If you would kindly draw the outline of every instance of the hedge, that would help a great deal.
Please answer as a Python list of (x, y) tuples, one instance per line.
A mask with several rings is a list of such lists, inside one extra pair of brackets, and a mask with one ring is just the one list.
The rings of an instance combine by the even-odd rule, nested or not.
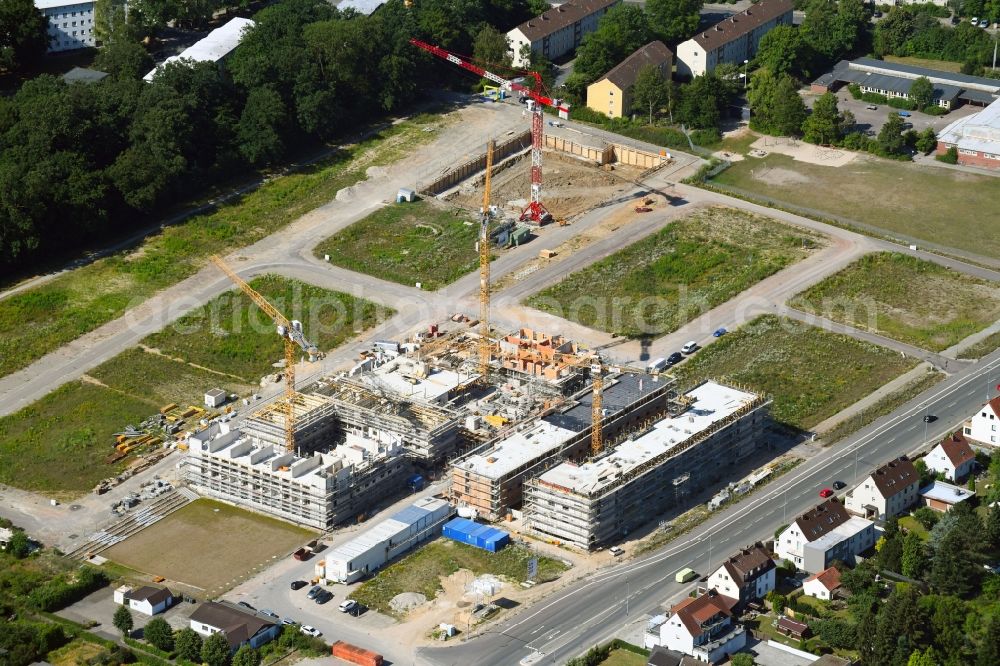
[(884, 95), (876, 93), (865, 92), (861, 96), (862, 100), (870, 103), (879, 104), (885, 104), (888, 102), (888, 98)]
[(925, 114), (935, 116), (939, 116), (947, 114), (949, 112), (946, 108), (936, 105), (930, 105), (920, 110)]
[(53, 611), (61, 609), (81, 599), (104, 586), (108, 583), (108, 578), (104, 572), (89, 566), (83, 566), (77, 572), (75, 581), (70, 583), (65, 580), (65, 576), (60, 576), (49, 581), (36, 588), (30, 593), (29, 598), (33, 605), (44, 611)]
[(854, 99), (858, 100), (862, 98), (862, 94), (859, 84), (853, 83), (848, 85), (848, 90)]
[(916, 110), (917, 106), (914, 101), (906, 98), (893, 97), (887, 100), (887, 104), (891, 107), (906, 110)]

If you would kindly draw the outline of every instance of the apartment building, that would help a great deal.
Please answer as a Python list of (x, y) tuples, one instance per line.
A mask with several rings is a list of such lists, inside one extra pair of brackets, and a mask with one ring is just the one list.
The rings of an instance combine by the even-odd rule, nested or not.
[(49, 20), (48, 34), (49, 40), (48, 53), (54, 53), (96, 46), (94, 23), (95, 1), (49, 0), (35, 0), (34, 6)]
[(885, 519), (902, 514), (918, 502), (919, 474), (913, 464), (907, 459), (902, 457), (886, 463), (875, 470), (845, 496), (845, 506), (850, 513), (872, 519)]
[(763, 599), (767, 593), (775, 589), (776, 581), (776, 566), (768, 551), (764, 548), (762, 543), (758, 542), (753, 545), (743, 549), (725, 560), (720, 567), (711, 574), (707, 583), (708, 588), (717, 590), (723, 595), (736, 598), (740, 604), (757, 599)]
[(793, 7), (791, 0), (760, 0), (762, 1), (719, 22), (677, 46), (677, 74), (691, 78), (712, 72), (720, 63), (740, 64), (755, 57), (761, 38), (777, 25), (792, 25)]
[(530, 61), (525, 52), (539, 52), (552, 61), (576, 49), (585, 35), (596, 30), (600, 20), (614, 5), (618, 4), (621, 0), (569, 0), (521, 24), (507, 33), (508, 42), (511, 50), (513, 68), (526, 68)]
[(869, 520), (849, 515), (844, 506), (836, 498), (832, 498), (799, 516), (779, 535), (775, 545), (775, 554), (779, 559), (792, 561), (797, 568), (810, 573), (817, 573), (829, 568), (834, 560), (840, 560), (848, 564), (853, 564), (857, 555), (872, 547), (875, 542), (874, 523)]
[(647, 66), (655, 67), (664, 80), (671, 78), (673, 53), (658, 39), (638, 49), (597, 81), (587, 87), (587, 107), (613, 118), (629, 117), (633, 110), (633, 88), (640, 71)]

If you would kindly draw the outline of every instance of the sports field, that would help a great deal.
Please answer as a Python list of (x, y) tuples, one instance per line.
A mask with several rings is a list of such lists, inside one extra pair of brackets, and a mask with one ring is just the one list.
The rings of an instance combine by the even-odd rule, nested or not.
[(108, 559), (147, 574), (164, 576), (168, 582), (176, 581), (205, 591), (209, 597), (218, 595), (279, 557), (285, 556), (315, 536), (314, 532), (212, 500), (202, 499), (193, 502), (103, 553)]

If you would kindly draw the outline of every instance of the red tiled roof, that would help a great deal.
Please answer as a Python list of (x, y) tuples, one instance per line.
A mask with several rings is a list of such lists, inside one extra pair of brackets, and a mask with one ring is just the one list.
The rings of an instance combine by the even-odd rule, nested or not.
[(940, 445), (945, 454), (956, 468), (965, 463), (975, 458), (975, 454), (961, 430), (958, 430), (941, 442)]
[(996, 415), (1000, 418), (1000, 396), (990, 400), (988, 404)]
[(888, 498), (904, 491), (908, 486), (919, 483), (919, 475), (914, 466), (908, 459), (900, 458), (888, 462), (875, 470), (871, 475), (874, 483), (883, 498)]
[(813, 580), (818, 580), (827, 590), (832, 591), (840, 587), (841, 574), (838, 569), (834, 567), (831, 567), (805, 579), (805, 582), (809, 582)]
[(671, 612), (679, 618), (692, 637), (696, 637), (702, 634), (701, 625), (720, 613), (728, 617), (732, 617), (732, 609), (738, 604), (738, 600), (718, 593), (713, 589), (696, 598), (688, 598), (671, 608)]
[(796, 519), (796, 523), (807, 541), (812, 542), (849, 520), (850, 517), (845, 508), (836, 498), (831, 498)]
[(727, 559), (723, 564), (732, 580), (740, 586), (744, 585), (746, 581), (754, 579), (776, 567), (770, 555), (764, 548), (762, 543), (758, 542), (751, 546), (744, 549)]

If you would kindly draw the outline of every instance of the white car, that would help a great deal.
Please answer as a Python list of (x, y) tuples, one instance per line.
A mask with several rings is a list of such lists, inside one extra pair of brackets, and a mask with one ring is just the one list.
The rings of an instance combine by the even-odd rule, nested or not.
[(300, 632), (307, 635), (314, 637), (318, 637), (322, 635), (322, 632), (315, 628), (311, 626), (307, 625), (300, 626)]
[(681, 352), (686, 355), (693, 354), (699, 347), (696, 341), (689, 341), (682, 347)]
[(351, 599), (347, 599), (340, 604), (339, 607), (340, 612), (349, 613), (357, 607), (357, 602)]

